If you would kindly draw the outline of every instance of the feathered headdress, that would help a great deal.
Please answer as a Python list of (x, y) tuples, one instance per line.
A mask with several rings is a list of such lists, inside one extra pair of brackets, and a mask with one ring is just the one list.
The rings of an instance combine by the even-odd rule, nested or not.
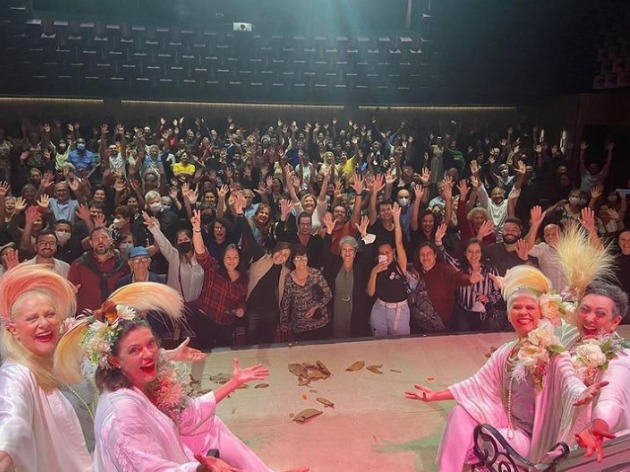
[(54, 358), (55, 371), (58, 378), (65, 383), (78, 383), (82, 376), (81, 365), (85, 359), (95, 366), (103, 368), (111, 368), (110, 354), (122, 331), (122, 321), (138, 319), (143, 312), (158, 311), (175, 323), (183, 316), (183, 299), (177, 291), (164, 284), (149, 282), (137, 282), (121, 288), (116, 291), (89, 317), (72, 321), (68, 326), (57, 347)]
[(556, 248), (560, 262), (568, 284), (567, 297), (576, 301), (582, 298), (587, 285), (597, 279), (614, 279), (613, 268), (615, 264), (614, 256), (610, 253), (609, 246), (598, 244), (591, 239), (583, 228), (574, 223), (566, 226), (558, 241)]

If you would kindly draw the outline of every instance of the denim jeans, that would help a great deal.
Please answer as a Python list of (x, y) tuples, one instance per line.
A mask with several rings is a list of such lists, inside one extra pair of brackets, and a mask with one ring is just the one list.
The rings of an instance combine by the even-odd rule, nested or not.
[(381, 337), (393, 335), (406, 335), (410, 334), (410, 317), (409, 308), (406, 300), (399, 303), (387, 303), (377, 299), (372, 308), (370, 319), (370, 324), (372, 328), (372, 332), (375, 337)]

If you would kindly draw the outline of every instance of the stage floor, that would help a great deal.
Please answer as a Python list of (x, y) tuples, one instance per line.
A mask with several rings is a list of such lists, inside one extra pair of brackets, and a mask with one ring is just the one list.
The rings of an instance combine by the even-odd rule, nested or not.
[[(238, 390), (219, 405), (218, 414), (242, 440), (252, 447), (272, 469), (281, 471), (300, 466), (308, 466), (312, 472), (394, 472), (437, 471), (434, 461), (444, 422), (453, 402), (424, 403), (405, 399), (404, 392), (418, 382), (438, 389), (468, 377), (479, 369), (493, 349), (514, 338), (514, 332), (373, 340), (260, 348), (256, 346), (237, 350), (223, 350), (212, 352), (204, 362), (193, 365), (193, 376), (202, 376), (204, 388), (217, 387), (207, 376), (232, 373), (232, 358), (238, 358), (242, 367), (262, 362), (272, 372), (266, 381), (250, 383), (249, 388)], [(288, 365), (294, 363), (314, 363), (322, 361), (332, 374), (330, 378), (311, 381), (310, 385), (299, 386), (297, 377), (289, 371)], [(306, 408), (313, 408), (324, 412), (300, 425), (291, 418)], [(366, 366), (356, 372), (344, 370), (356, 361), (364, 361)], [(334, 403), (334, 408), (326, 407), (317, 400), (320, 396)], [(369, 365), (380, 366), (381, 375), (366, 369)], [(624, 337), (630, 337), (630, 325), (619, 330)]]

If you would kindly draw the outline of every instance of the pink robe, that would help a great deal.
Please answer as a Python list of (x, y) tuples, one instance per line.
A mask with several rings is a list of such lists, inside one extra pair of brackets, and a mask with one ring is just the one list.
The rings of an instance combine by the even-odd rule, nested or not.
[[(517, 342), (513, 341), (500, 347), (477, 373), (468, 379), (448, 387), (458, 404), (447, 423), (438, 454), (439, 471), (444, 472), (460, 472), (466, 463), (473, 445), (472, 429), (478, 424), (487, 423), (500, 430), (505, 436), (508, 430), (508, 420), (503, 391), (505, 367), (509, 355)], [(532, 437), (520, 430), (514, 430), (511, 445), (533, 462), (539, 462), (556, 442), (569, 440), (574, 432), (586, 423), (586, 408), (572, 406), (586, 388), (576, 375), (570, 357), (565, 353), (552, 356), (548, 371), (544, 379), (542, 391), (536, 393)], [(518, 385), (515, 381), (514, 388)]]
[(128, 389), (124, 388), (113, 392), (106, 392), (99, 399), (95, 420), (96, 447), (94, 457), (94, 472), (134, 471), (141, 472), (157, 472), (196, 471), (199, 464), (194, 458), (195, 452), (204, 455), (212, 448), (218, 449), (222, 459), (234, 467), (249, 472), (267, 472), (271, 470), (245, 444), (241, 442), (215, 414), (216, 404), (213, 392), (191, 400), (189, 405), (182, 413), (177, 425), (166, 415), (153, 405), (143, 393), (135, 388)]

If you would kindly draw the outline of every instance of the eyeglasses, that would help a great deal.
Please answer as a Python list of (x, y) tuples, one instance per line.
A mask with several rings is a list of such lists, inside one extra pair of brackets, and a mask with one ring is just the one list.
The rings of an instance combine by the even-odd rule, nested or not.
[(47, 247), (53, 247), (57, 246), (57, 242), (55, 241), (41, 241), (37, 242), (37, 245)]
[(308, 256), (304, 255), (299, 255), (294, 257), (294, 261), (306, 261), (308, 258)]
[(130, 260), (133, 264), (145, 263), (151, 260), (147, 257), (137, 257), (139, 258), (134, 258)]

